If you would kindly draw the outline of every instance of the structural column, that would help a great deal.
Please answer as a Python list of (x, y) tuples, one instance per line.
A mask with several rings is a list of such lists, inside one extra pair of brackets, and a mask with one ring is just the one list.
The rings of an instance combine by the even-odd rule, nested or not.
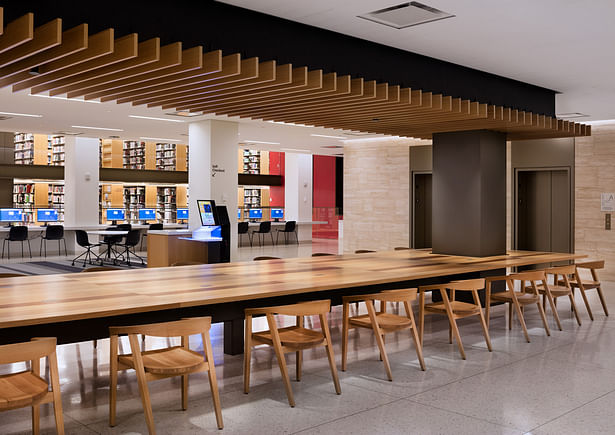
[(506, 254), (506, 134), (484, 130), (460, 132), (438, 133), (433, 135), (433, 156), (432, 241), (433, 253), (482, 257)]
[(65, 226), (70, 227), (99, 225), (99, 138), (77, 138), (69, 135), (65, 139), (65, 161), (64, 174), (65, 184), (64, 188)]
[(238, 179), (237, 157), (238, 135), (238, 123), (232, 122), (210, 120), (191, 123), (189, 127), (189, 227), (193, 230), (201, 226), (196, 200), (203, 199), (213, 199), (217, 205), (226, 205), (229, 216), (231, 229), (231, 262), (237, 258), (237, 213)]
[[(285, 220), (289, 221), (293, 220), (299, 222), (312, 221), (312, 204), (313, 182), (312, 154), (291, 153), (285, 152), (285, 174), (284, 178), (285, 188)], [(312, 240), (311, 225), (302, 225), (299, 231), (299, 240)]]

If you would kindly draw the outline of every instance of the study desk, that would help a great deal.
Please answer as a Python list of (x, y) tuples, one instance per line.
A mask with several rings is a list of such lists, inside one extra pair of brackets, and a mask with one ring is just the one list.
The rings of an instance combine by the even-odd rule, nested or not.
[(243, 310), (248, 307), (266, 306), (320, 299), (331, 299), (334, 304), (339, 304), (343, 295), (366, 293), (382, 290), (442, 282), (452, 279), (474, 278), (484, 273), (509, 267), (552, 263), (585, 257), (576, 254), (512, 251), (505, 255), (481, 258), (433, 254), (424, 250), (406, 250), (335, 256), (298, 258), (253, 262), (243, 262), (102, 272), (31, 276), (0, 279), (0, 344), (29, 340), (33, 336), (56, 336), (60, 344), (108, 337), (108, 326), (168, 321), (184, 317), (211, 315), (214, 322), (225, 322), (225, 352), (233, 354), (243, 352)]

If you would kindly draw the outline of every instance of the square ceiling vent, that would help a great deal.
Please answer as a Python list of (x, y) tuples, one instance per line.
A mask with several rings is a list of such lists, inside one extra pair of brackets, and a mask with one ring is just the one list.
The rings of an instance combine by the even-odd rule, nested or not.
[(445, 12), (418, 2), (413, 1), (406, 3), (400, 4), (358, 16), (358, 17), (391, 27), (401, 29), (443, 19), (454, 17), (455, 15)]

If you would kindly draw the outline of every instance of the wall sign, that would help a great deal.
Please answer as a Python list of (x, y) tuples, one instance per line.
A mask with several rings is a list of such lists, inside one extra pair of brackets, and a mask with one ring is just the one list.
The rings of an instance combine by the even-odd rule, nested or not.
[(615, 211), (615, 193), (601, 193), (601, 211), (606, 212), (611, 212)]

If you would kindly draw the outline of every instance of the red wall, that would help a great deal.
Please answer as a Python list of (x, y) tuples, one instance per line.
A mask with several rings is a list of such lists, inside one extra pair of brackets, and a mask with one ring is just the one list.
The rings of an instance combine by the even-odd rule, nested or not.
[[(281, 175), (284, 177), (285, 171), (285, 160), (283, 152), (269, 152), (269, 174), (274, 175)], [(285, 203), (285, 195), (284, 178), (283, 179), (283, 186), (270, 186), (270, 207), (284, 207)]]
[(335, 214), (336, 186), (336, 164), (335, 157), (331, 156), (327, 156), (313, 155), (313, 220), (318, 221), (327, 221), (329, 224), (317, 225), (313, 225), (313, 238), (329, 238), (336, 239), (338, 236), (338, 218)]

